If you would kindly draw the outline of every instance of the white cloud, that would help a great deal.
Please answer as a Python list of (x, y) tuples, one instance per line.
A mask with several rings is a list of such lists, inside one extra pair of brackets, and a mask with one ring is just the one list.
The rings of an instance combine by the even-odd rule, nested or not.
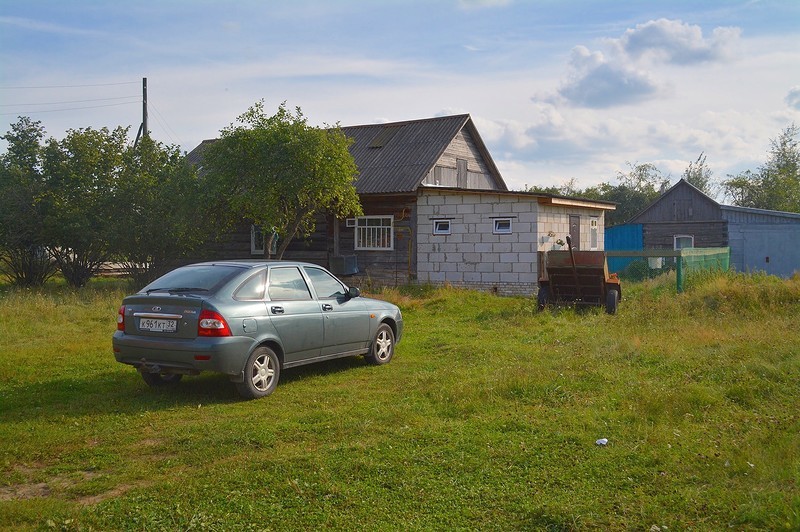
[(687, 67), (698, 63), (723, 62), (734, 56), (739, 43), (740, 29), (719, 27), (714, 29), (710, 38), (705, 38), (699, 26), (686, 24), (679, 20), (658, 19), (627, 29), (620, 38), (605, 39), (606, 52), (589, 50), (585, 45), (574, 46), (570, 57), (568, 75), (557, 91), (557, 97), (533, 98), (539, 100), (558, 102), (559, 97), (564, 103), (583, 107), (599, 109), (640, 103), (670, 94), (670, 84), (657, 77), (656, 73), (661, 71), (664, 64)]
[(608, 61), (601, 52), (590, 52), (585, 46), (578, 46), (573, 49), (570, 62), (571, 74), (568, 79), (558, 90), (559, 95), (572, 104), (593, 108), (603, 108), (638, 102), (652, 97), (659, 92), (659, 87), (647, 72), (632, 67), (621, 63)]
[(741, 33), (740, 28), (720, 27), (714, 29), (710, 38), (704, 38), (701, 27), (684, 23), (678, 20), (659, 19), (640, 24), (633, 29), (629, 29), (614, 43), (631, 58), (638, 59), (651, 55), (657, 60), (678, 64), (687, 64), (730, 59), (733, 55)]

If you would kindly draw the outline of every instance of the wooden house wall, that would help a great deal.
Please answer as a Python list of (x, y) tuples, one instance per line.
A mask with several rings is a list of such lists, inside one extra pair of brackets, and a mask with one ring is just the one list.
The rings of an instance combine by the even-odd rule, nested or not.
[(643, 245), (645, 249), (662, 248), (672, 249), (674, 245), (674, 235), (690, 235), (694, 237), (694, 247), (728, 247), (727, 221), (719, 220), (719, 221), (642, 223)]
[(715, 202), (686, 183), (685, 185), (675, 187), (665, 194), (639, 215), (630, 220), (631, 223), (666, 222), (702, 222), (716, 220), (722, 220), (721, 207)]
[[(494, 190), (499, 188), (475, 143), (471, 135), (466, 129), (462, 129), (448, 146), (433, 168), (424, 179), (422, 184), (447, 187), (454, 187), (471, 189)], [(460, 183), (458, 177), (458, 159), (467, 161), (467, 172)]]
[(220, 236), (219, 240), (212, 240), (207, 242), (198, 249), (188, 262), (196, 262), (214, 260), (238, 260), (245, 259), (258, 258), (260, 257), (251, 255), (250, 237), (250, 224), (242, 222), (230, 231)]
[[(339, 220), (339, 254), (343, 256), (356, 255), (359, 272), (351, 281), (364, 287), (375, 286), (396, 286), (406, 284), (416, 279), (416, 252), (415, 243), (416, 221), (416, 195), (394, 196), (396, 195), (361, 196), (362, 207), (365, 216), (393, 216), (394, 230), (394, 250), (369, 251), (355, 250), (355, 228), (346, 226), (345, 220)], [(333, 238), (329, 239), (329, 252), (333, 255)]]

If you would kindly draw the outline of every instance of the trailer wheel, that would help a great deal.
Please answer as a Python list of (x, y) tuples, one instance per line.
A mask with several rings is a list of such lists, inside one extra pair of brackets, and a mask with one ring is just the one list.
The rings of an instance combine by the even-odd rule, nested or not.
[(537, 307), (539, 311), (543, 310), (549, 301), (550, 296), (549, 291), (550, 293), (549, 286), (545, 285), (539, 287), (537, 297)]
[(606, 313), (612, 315), (616, 313), (618, 305), (619, 299), (619, 291), (616, 289), (608, 289), (606, 295)]

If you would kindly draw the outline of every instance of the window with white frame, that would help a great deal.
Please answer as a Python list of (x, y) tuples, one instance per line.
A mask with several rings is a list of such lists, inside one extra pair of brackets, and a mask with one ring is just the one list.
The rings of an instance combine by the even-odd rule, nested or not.
[(355, 250), (394, 250), (393, 222), (393, 216), (363, 216), (356, 218), (355, 235)]
[(512, 234), (512, 222), (510, 218), (495, 218), (493, 226), (493, 234)]
[(688, 248), (694, 248), (694, 239), (693, 235), (674, 235), (674, 250), (678, 250)]
[(260, 226), (256, 225), (251, 225), (251, 255), (259, 255), (263, 256), (265, 249), (265, 237), (263, 232)]
[(598, 238), (599, 219), (596, 217), (590, 217), (590, 250), (598, 250)]
[(451, 221), (448, 219), (439, 219), (437, 220), (433, 220), (433, 235), (451, 235)]

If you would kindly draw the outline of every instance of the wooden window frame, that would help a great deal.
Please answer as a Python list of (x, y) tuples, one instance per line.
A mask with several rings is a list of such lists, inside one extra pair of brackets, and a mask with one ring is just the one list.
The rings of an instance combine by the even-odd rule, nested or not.
[[(393, 215), (372, 215), (370, 216), (361, 216), (356, 218), (356, 225), (354, 228), (354, 251), (394, 251), (394, 219)], [(381, 225), (370, 225), (369, 221), (382, 220)], [(388, 219), (389, 225), (383, 225)]]

